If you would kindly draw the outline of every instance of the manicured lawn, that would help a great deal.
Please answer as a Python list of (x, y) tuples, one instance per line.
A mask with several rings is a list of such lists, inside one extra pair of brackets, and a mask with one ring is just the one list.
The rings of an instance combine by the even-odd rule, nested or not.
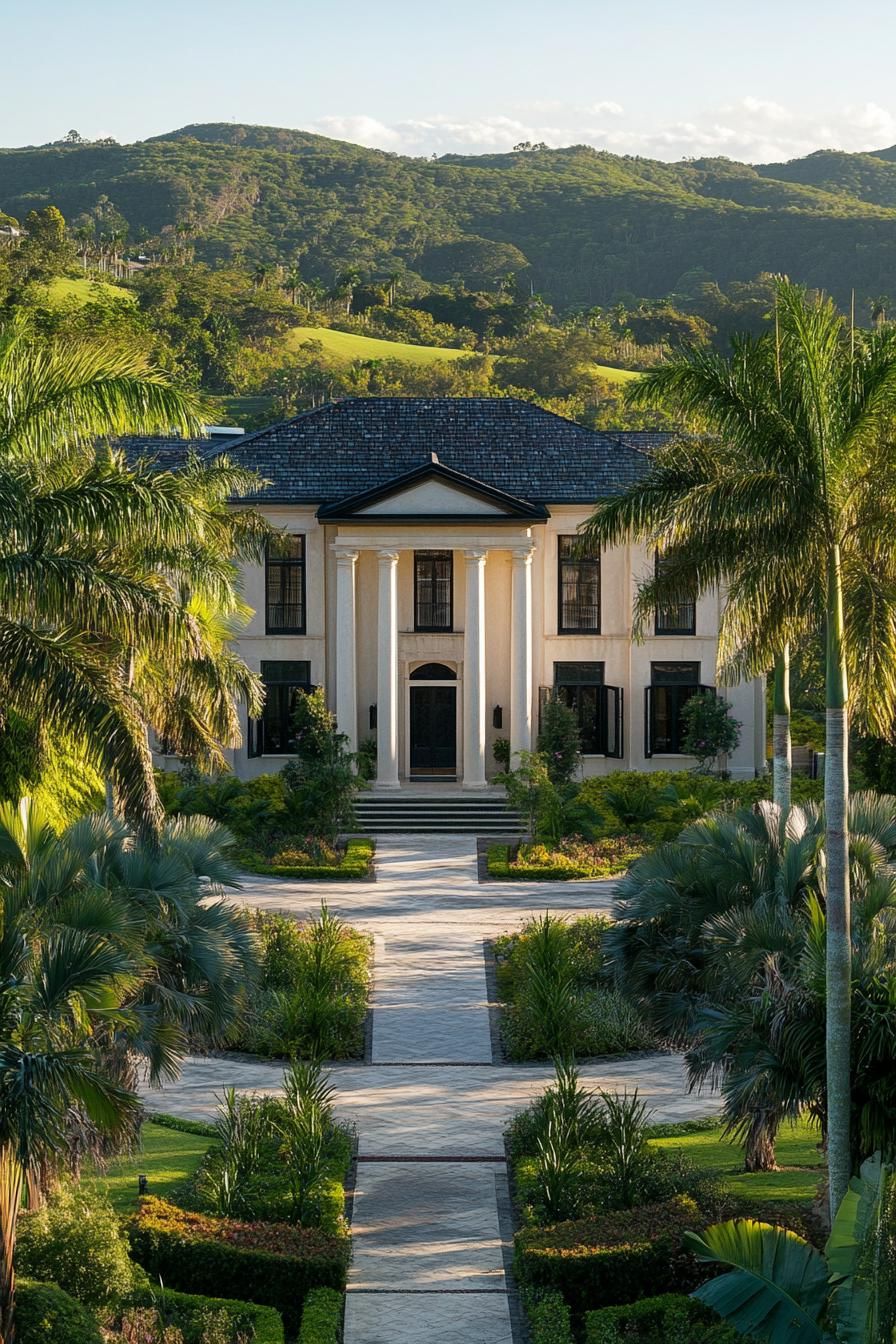
[(721, 1126), (681, 1136), (650, 1140), (657, 1146), (671, 1152), (681, 1148), (697, 1167), (721, 1175), (738, 1197), (766, 1202), (798, 1203), (811, 1201), (815, 1195), (822, 1168), (821, 1156), (818, 1150), (819, 1133), (817, 1127), (804, 1120), (782, 1128), (776, 1146), (777, 1161), (782, 1170), (778, 1172), (748, 1174), (743, 1172), (742, 1149), (738, 1144), (723, 1138)]
[(132, 1212), (137, 1206), (139, 1173), (148, 1176), (148, 1192), (163, 1199), (171, 1198), (196, 1169), (212, 1142), (208, 1137), (184, 1133), (147, 1121), (141, 1129), (142, 1147), (132, 1155), (110, 1163), (108, 1167), (92, 1176), (85, 1176), (85, 1182), (105, 1191), (115, 1209), (121, 1213)]

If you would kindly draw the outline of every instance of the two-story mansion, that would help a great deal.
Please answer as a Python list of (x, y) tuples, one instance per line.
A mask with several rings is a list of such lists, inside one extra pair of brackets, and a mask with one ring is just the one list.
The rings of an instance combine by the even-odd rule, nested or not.
[[(649, 572), (656, 557), (632, 546), (582, 556), (576, 546), (577, 531), (598, 498), (626, 487), (644, 471), (649, 449), (662, 435), (596, 432), (516, 399), (371, 398), (343, 400), (217, 447), (270, 482), (252, 501), (282, 533), (262, 565), (246, 566), (243, 588), (256, 615), (239, 639), (239, 652), (264, 680), (268, 694), (262, 718), (245, 724), (244, 743), (232, 760), (239, 776), (276, 769), (291, 749), (291, 710), (296, 691), (321, 684), (351, 745), (376, 736), (378, 789), (395, 790), (416, 779), (455, 779), (466, 789), (482, 789), (496, 770), (493, 742), (506, 737), (514, 754), (535, 747), (540, 702), (553, 689), (579, 718), (586, 775), (617, 769), (685, 768), (695, 763), (681, 753), (680, 709), (696, 688), (714, 684), (720, 597), (709, 593), (693, 603), (657, 612), (647, 639), (633, 643), (631, 613), (638, 578)], [(751, 777), (765, 766), (764, 687), (757, 681), (725, 690), (742, 725), (740, 745), (727, 763), (734, 777)]]

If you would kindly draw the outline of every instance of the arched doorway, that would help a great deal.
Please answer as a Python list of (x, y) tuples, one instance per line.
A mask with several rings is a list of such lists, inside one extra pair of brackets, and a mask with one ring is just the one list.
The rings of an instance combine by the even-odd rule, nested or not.
[(411, 777), (455, 777), (457, 768), (457, 672), (445, 664), (432, 662), (420, 665), (409, 673), (409, 765)]

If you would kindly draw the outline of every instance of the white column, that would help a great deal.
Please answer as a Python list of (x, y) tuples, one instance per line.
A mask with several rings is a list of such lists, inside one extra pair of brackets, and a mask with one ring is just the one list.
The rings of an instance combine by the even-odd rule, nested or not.
[(399, 789), (398, 766), (398, 643), (397, 568), (399, 552), (384, 550), (378, 552), (378, 666), (377, 689), (377, 777), (375, 783), (377, 789)]
[(356, 634), (356, 614), (355, 575), (358, 552), (336, 549), (337, 574), (336, 591), (336, 715), (339, 731), (349, 738), (349, 750), (357, 752)]
[(514, 548), (512, 555), (511, 654), (510, 723), (511, 768), (519, 766), (518, 753), (532, 750), (532, 574), (532, 548)]
[(485, 673), (485, 574), (486, 554), (485, 550), (466, 550), (464, 554), (466, 573), (466, 585), (463, 694), (464, 698), (463, 788), (478, 789), (486, 787), (485, 768), (486, 726)]

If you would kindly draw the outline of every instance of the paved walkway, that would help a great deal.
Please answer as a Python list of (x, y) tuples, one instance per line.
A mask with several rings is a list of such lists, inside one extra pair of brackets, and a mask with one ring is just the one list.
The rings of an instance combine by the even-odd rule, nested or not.
[[(375, 972), (371, 1063), (333, 1066), (338, 1111), (358, 1125), (359, 1151), (353, 1213), (354, 1254), (346, 1306), (345, 1344), (516, 1344), (505, 1273), (512, 1232), (502, 1134), (510, 1117), (543, 1089), (553, 1072), (548, 1066), (493, 1065), (483, 940), (548, 907), (558, 912), (608, 911), (614, 883), (478, 884), (472, 837), (414, 835), (383, 838), (378, 845), (376, 883), (339, 886), (247, 878), (242, 895), (249, 903), (298, 915), (313, 915), (324, 898), (332, 910), (375, 936)], [(659, 1120), (676, 1121), (706, 1114), (716, 1106), (713, 1098), (689, 1096), (679, 1056), (651, 1055), (584, 1066), (583, 1075), (593, 1087), (639, 1089)], [(279, 1091), (283, 1068), (275, 1063), (199, 1058), (187, 1060), (180, 1080), (149, 1099), (153, 1106), (196, 1119), (212, 1116), (224, 1087), (268, 1093)]]

